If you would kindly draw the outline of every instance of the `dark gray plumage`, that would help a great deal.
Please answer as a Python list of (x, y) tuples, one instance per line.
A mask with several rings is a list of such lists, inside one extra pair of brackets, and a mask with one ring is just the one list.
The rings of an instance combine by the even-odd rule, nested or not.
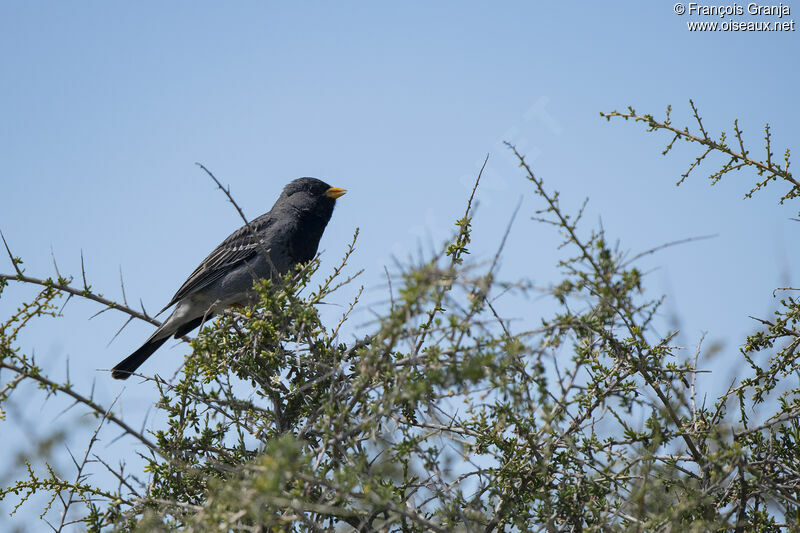
[[(221, 310), (232, 305), (248, 305), (253, 303), (257, 295), (253, 289), (254, 279), (276, 277), (282, 275), (295, 265), (311, 260), (316, 253), (320, 239), (334, 209), (336, 199), (347, 192), (315, 178), (300, 178), (288, 183), (270, 211), (235, 231), (205, 258), (179, 289), (162, 311), (176, 304), (172, 313), (143, 345), (111, 370), (114, 379), (126, 379), (171, 336), (181, 337)], [(250, 228), (257, 234), (256, 238)]]

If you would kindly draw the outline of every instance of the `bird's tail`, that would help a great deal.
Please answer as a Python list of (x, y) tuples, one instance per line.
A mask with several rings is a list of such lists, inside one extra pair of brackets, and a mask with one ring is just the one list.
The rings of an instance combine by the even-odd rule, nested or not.
[(155, 339), (151, 338), (142, 346), (118, 364), (112, 370), (112, 377), (115, 379), (126, 379), (157, 350), (160, 346), (164, 344), (169, 337), (169, 335)]

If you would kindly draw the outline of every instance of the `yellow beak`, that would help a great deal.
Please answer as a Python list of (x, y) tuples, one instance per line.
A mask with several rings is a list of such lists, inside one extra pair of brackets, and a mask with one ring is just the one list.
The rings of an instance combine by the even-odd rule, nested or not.
[(325, 196), (331, 198), (336, 199), (346, 194), (347, 190), (342, 188), (335, 187), (331, 187), (325, 191)]

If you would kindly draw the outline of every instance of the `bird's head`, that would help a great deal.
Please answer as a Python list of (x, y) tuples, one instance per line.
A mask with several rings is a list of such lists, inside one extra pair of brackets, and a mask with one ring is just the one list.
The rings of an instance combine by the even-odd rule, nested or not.
[(333, 187), (321, 180), (309, 177), (304, 177), (293, 180), (285, 188), (276, 205), (284, 203), (301, 212), (310, 212), (318, 215), (322, 218), (327, 219), (331, 216), (336, 199), (345, 194), (347, 190), (337, 187)]

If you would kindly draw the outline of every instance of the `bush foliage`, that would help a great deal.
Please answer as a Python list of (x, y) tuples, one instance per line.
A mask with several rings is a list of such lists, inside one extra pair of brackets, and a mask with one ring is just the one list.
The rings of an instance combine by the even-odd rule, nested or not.
[[(9, 250), (15, 272), (0, 277), (0, 290), (12, 282), (38, 285), (41, 291), (0, 324), (0, 407), (26, 383), (33, 383), (52, 401), (74, 402), (97, 417), (96, 430), (86, 433), (86, 451), (72, 458), (77, 475), (65, 478), (50, 466), (31, 463), (0, 495), (16, 505), (32, 505), (34, 494), (49, 496), (41, 515), (58, 531), (71, 526), (94, 531), (634, 531), (783, 531), (800, 529), (800, 432), (797, 376), (800, 308), (795, 298), (787, 298), (761, 331), (746, 338), (740, 357), (750, 370), (713, 402), (697, 398), (698, 360), (702, 347), (688, 356), (670, 343), (678, 332), (658, 333), (653, 321), (663, 299), (647, 299), (637, 261), (611, 246), (602, 228), (586, 228), (580, 213), (568, 213), (514, 147), (509, 145), (541, 206), (535, 217), (560, 233), (567, 256), (558, 263), (562, 278), (546, 290), (557, 308), (534, 330), (516, 332), (492, 304), (502, 293), (531, 291), (527, 281), (501, 281), (496, 272), (503, 245), (488, 265), (468, 261), (474, 196), (479, 193), (480, 174), (450, 242), (431, 257), (405, 266), (389, 278), (389, 302), (358, 339), (345, 343), (339, 333), (359, 299), (350, 302), (338, 323), (323, 323), (318, 308), (358, 275), (347, 275), (355, 237), (339, 265), (326, 275), (315, 260), (278, 280), (257, 283), (261, 301), (254, 308), (232, 310), (205, 326), (187, 348), (186, 364), (174, 379), (141, 375), (142, 385), (156, 388), (165, 423), (138, 431), (88, 393), (46, 374), (18, 344), (18, 334), (30, 321), (61, 316), (57, 303), (65, 297), (87, 298), (137, 319), (158, 322), (120, 302), (112, 302), (66, 277), (32, 278)], [(753, 169), (758, 177), (751, 193), (777, 180), (791, 186), (782, 201), (796, 199), (800, 186), (790, 173), (788, 149), (781, 164), (774, 162), (768, 125), (764, 160), (746, 152), (738, 123), (734, 123), (735, 147), (709, 136), (693, 103), (697, 132), (671, 125), (669, 110), (664, 121), (630, 110), (602, 115), (644, 123), (650, 131), (669, 131), (673, 144), (682, 139), (703, 149), (682, 179), (698, 169), (710, 153), (724, 154), (728, 162), (708, 175), (715, 182), (734, 170)], [(112, 425), (140, 445), (145, 472), (130, 472), (95, 446), (101, 429)], [(117, 482), (103, 485), (88, 466), (106, 468)]]

